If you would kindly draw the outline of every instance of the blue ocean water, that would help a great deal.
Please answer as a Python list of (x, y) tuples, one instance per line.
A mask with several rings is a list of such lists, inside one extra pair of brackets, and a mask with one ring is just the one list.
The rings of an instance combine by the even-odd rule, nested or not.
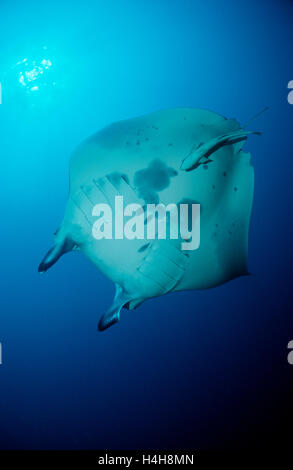
[[(0, 367), (0, 448), (112, 449), (137, 448), (221, 448), (257, 445), (260, 436), (270, 439), (279, 421), (288, 411), (288, 382), (293, 372), (287, 362), (287, 344), (293, 338), (291, 281), (292, 277), (292, 137), (293, 107), (287, 102), (288, 82), (293, 79), (292, 54), (293, 43), (292, 22), (293, 4), (288, 1), (243, 0), (218, 2), (214, 0), (125, 0), (53, 2), (2, 2), (0, 9), (0, 78), (3, 102), (0, 106), (1, 206), (1, 265), (0, 336), (3, 363)], [(119, 324), (103, 333), (97, 333), (97, 321), (110, 304), (114, 291), (113, 284), (79, 253), (65, 255), (46, 275), (39, 275), (36, 268), (53, 241), (53, 234), (62, 219), (68, 191), (68, 165), (70, 153), (80, 141), (109, 123), (162, 109), (180, 106), (207, 108), (243, 123), (267, 105), (270, 109), (249, 126), (263, 135), (248, 138), (245, 149), (251, 152), (255, 173), (255, 194), (250, 233), (249, 269), (252, 274), (211, 290), (176, 293), (147, 301), (135, 311), (123, 313)]]

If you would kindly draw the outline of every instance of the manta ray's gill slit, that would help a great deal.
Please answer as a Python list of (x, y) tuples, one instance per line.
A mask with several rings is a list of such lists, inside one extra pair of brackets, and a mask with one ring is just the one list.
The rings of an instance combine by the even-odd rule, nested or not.
[(148, 243), (146, 244), (145, 244), (138, 249), (138, 252), (143, 252), (148, 248), (150, 244)]
[(142, 266), (138, 266), (136, 269), (140, 274), (148, 279), (159, 286), (164, 292), (165, 290), (165, 286), (162, 284), (150, 274), (146, 274), (143, 270), (143, 268)]
[[(179, 281), (177, 280), (180, 279), (186, 270), (186, 266), (179, 266), (171, 259), (157, 253), (157, 257), (160, 261), (160, 258), (162, 263), (163, 268), (161, 268), (162, 272), (163, 272), (173, 280), (175, 281)], [(164, 270), (165, 263), (166, 265), (166, 260), (170, 263), (177, 267), (177, 276), (175, 277), (171, 275), (169, 271), (167, 271), (167, 266)]]

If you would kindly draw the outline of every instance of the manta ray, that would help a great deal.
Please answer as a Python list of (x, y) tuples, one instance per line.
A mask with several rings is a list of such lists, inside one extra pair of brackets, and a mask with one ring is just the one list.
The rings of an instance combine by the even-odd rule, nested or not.
[[(44, 258), (39, 267), (39, 272), (46, 272), (63, 254), (76, 250), (81, 251), (103, 273), (115, 283), (116, 291), (112, 305), (100, 320), (97, 328), (101, 331), (118, 322), (122, 307), (132, 310), (148, 299), (176, 291), (212, 288), (247, 273), (248, 235), (254, 188), (254, 174), (250, 154), (243, 151), (242, 146), (249, 135), (256, 132), (244, 130), (236, 121), (207, 110), (190, 108), (179, 108), (161, 111), (111, 124), (81, 143), (73, 153), (70, 160), (70, 182), (69, 195), (63, 220), (55, 235), (55, 243)], [(125, 204), (200, 204), (200, 246), (194, 251), (181, 250), (180, 240), (172, 239), (95, 239), (92, 235), (92, 229), (95, 219), (93, 209), (97, 203), (104, 203), (113, 208), (116, 196), (123, 196)]]

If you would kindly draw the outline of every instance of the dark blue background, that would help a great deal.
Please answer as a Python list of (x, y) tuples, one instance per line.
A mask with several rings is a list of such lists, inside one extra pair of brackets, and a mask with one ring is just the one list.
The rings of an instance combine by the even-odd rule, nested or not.
[[(287, 84), (293, 77), (292, 5), (289, 1), (143, 0), (68, 2), (2, 2), (0, 9), (0, 51), (3, 103), (0, 107), (1, 254), (0, 337), (3, 347), (3, 363), (0, 367), (0, 448), (226, 448), (258, 445), (261, 440), (274, 441), (284, 428), (284, 419), (289, 419), (293, 369), (287, 362), (287, 344), (293, 337), (292, 310), (292, 137), (293, 107), (287, 103)], [(44, 276), (37, 274), (37, 265), (53, 242), (53, 234), (62, 218), (68, 191), (68, 163), (71, 150), (83, 139), (108, 123), (161, 109), (179, 106), (204, 107), (242, 122), (268, 105), (270, 110), (248, 127), (263, 132), (262, 137), (251, 136), (244, 148), (251, 151), (255, 174), (255, 195), (250, 234), (249, 266), (252, 276), (241, 278), (213, 290), (178, 293), (148, 301), (134, 312), (124, 311), (120, 323), (102, 334), (96, 331), (98, 319), (111, 302), (114, 288), (81, 254), (68, 254)], [(44, 44), (53, 63), (50, 80), (56, 81), (55, 89), (49, 85), (37, 94), (26, 94), (17, 80), (14, 64), (25, 57), (38, 56)]]

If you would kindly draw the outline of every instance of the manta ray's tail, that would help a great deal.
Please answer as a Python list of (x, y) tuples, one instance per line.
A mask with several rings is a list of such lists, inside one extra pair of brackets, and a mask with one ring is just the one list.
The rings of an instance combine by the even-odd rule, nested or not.
[(48, 252), (43, 259), (38, 268), (38, 272), (42, 273), (46, 271), (57, 262), (60, 257), (64, 254), (69, 252), (73, 250), (75, 246), (75, 243), (69, 238), (65, 238), (65, 239), (55, 244)]

